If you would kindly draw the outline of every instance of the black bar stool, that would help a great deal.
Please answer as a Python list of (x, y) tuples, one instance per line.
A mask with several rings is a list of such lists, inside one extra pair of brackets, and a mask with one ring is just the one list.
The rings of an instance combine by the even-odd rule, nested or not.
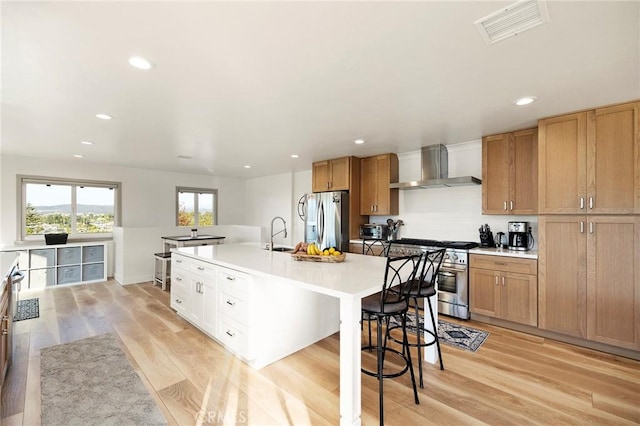
[[(415, 316), (414, 322), (415, 326), (411, 325), (406, 328), (415, 330), (416, 338), (416, 343), (409, 342), (409, 347), (417, 347), (419, 368), (420, 387), (423, 388), (422, 353), (422, 348), (436, 344), (441, 371), (444, 370), (442, 357), (433, 308), (430, 298), (437, 294), (436, 287), (436, 280), (446, 251), (445, 247), (440, 249), (432, 249), (424, 253), (420, 270), (415, 280), (409, 285), (404, 287), (403, 292), (413, 303)], [(419, 299), (426, 299), (426, 304), (428, 305), (433, 331), (429, 330), (424, 327), (424, 321), (420, 321), (421, 313), (426, 314), (426, 309), (421, 309), (419, 303)], [(420, 339), (425, 333), (429, 334), (431, 338), (428, 342)], [(402, 326), (397, 325), (389, 327), (388, 331), (389, 333)], [(389, 338), (399, 343), (400, 339), (390, 335)]]
[[(377, 323), (377, 337), (375, 346), (370, 344), (361, 349), (370, 351), (376, 349), (377, 368), (375, 372), (362, 368), (363, 373), (377, 378), (379, 383), (379, 403), (380, 425), (384, 425), (383, 392), (383, 379), (398, 377), (409, 371), (413, 388), (415, 403), (419, 404), (417, 389), (408, 340), (406, 323), (409, 306), (409, 299), (407, 290), (417, 278), (422, 262), (422, 254), (408, 256), (388, 257), (383, 284), (381, 292), (367, 297), (362, 300), (362, 312)], [(390, 320), (394, 316), (401, 318), (402, 340), (402, 351), (387, 346), (387, 334), (383, 329), (383, 322), (388, 329)], [(398, 355), (403, 361), (404, 365), (399, 371), (385, 372), (385, 355), (389, 352)]]

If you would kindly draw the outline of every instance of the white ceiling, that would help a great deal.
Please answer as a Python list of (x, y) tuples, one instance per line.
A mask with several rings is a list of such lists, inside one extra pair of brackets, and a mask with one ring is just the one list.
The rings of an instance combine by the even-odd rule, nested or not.
[[(451, 144), (480, 139), (484, 135), (533, 126), (540, 117), (640, 98), (640, 1), (548, 1), (550, 22), (488, 47), (472, 22), (514, 2), (510, 1), (378, 2), (38, 2), (1, 2), (2, 35), (2, 153), (62, 159), (81, 153), (84, 161), (230, 177), (253, 177), (311, 168), (312, 161), (348, 155), (364, 156), (387, 152), (407, 152), (432, 143)], [(150, 71), (135, 70), (127, 62), (131, 55), (142, 55), (157, 65)], [(512, 100), (523, 95), (536, 95), (540, 101), (526, 107), (513, 107)], [(95, 119), (96, 112), (114, 115), (112, 122)], [(366, 139), (366, 144), (355, 146), (353, 139)], [(96, 143), (92, 147), (79, 144), (82, 139)], [(191, 160), (179, 159), (178, 155), (193, 156)]]

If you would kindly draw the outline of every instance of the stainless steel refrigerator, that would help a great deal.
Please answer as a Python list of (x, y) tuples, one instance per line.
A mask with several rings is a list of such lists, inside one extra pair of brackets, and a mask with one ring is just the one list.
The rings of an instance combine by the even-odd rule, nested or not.
[(306, 209), (305, 220), (305, 242), (315, 242), (322, 249), (333, 247), (342, 251), (348, 251), (349, 247), (349, 194), (345, 191), (337, 191), (333, 192), (312, 193), (306, 195), (305, 205)]

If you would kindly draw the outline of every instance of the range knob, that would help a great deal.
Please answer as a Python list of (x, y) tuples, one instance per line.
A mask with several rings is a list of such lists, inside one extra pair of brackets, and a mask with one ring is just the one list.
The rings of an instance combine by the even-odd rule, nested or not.
[(450, 256), (450, 257), (453, 262), (454, 262), (458, 260), (458, 255), (454, 253)]

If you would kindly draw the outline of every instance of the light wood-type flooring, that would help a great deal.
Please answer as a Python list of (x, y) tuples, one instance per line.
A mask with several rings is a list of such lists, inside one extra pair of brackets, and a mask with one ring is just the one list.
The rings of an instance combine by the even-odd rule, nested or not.
[[(339, 425), (339, 335), (334, 335), (258, 371), (253, 370), (178, 316), (168, 307), (170, 295), (149, 283), (123, 286), (112, 280), (104, 283), (55, 288), (21, 295), (40, 298), (40, 318), (15, 323), (16, 356), (10, 369), (2, 392), (2, 425), (40, 425), (40, 348), (108, 332), (116, 333), (124, 351), (170, 424)], [(419, 390), (420, 405), (414, 405), (408, 373), (400, 378), (385, 380), (385, 420), (388, 425), (541, 424), (640, 424), (640, 362), (475, 322), (468, 322), (468, 326), (488, 330), (492, 334), (476, 354), (443, 345), (445, 372), (430, 364), (424, 365), (425, 387)], [(378, 424), (378, 389), (376, 379), (362, 374), (363, 425)], [(364, 352), (363, 364), (369, 363), (372, 355)]]

